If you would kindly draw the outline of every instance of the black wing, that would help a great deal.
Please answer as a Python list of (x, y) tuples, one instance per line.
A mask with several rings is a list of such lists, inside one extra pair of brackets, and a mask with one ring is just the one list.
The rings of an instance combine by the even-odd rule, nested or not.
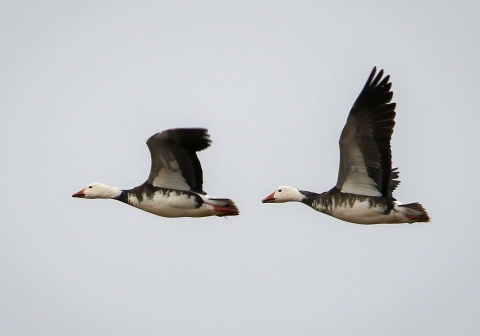
[(172, 129), (161, 132), (154, 135), (147, 140), (147, 145), (150, 151), (152, 161), (150, 174), (147, 182), (155, 186), (183, 190), (190, 190), (199, 193), (206, 194), (203, 190), (203, 173), (201, 165), (196, 153), (210, 146), (211, 142), (207, 129), (191, 128), (184, 129)]
[(390, 141), (395, 123), (395, 103), (389, 103), (393, 95), (388, 75), (383, 78), (383, 69), (376, 75), (376, 67), (374, 67), (363, 89), (353, 105), (339, 140), (340, 150), (340, 163), (337, 187), (341, 192), (373, 196), (383, 196), (391, 198), (391, 193), (395, 186), (390, 187), (392, 178)]

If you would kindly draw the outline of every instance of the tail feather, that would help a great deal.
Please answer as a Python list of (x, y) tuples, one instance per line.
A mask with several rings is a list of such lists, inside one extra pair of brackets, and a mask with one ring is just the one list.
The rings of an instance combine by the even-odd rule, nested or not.
[(430, 218), (427, 212), (421, 203), (410, 203), (408, 204), (397, 205), (400, 207), (406, 208), (406, 210), (405, 214), (408, 219), (413, 221), (416, 222), (429, 222)]
[(228, 216), (234, 216), (239, 215), (240, 212), (235, 204), (231, 199), (221, 198), (208, 198), (205, 202), (211, 205), (212, 205), (219, 214), (217, 216), (221, 217)]

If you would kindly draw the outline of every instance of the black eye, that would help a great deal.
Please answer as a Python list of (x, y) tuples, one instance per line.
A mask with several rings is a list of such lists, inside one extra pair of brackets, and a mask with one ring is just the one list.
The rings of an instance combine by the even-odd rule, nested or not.
[(90, 190), (92, 187), (93, 186), (89, 186)]
[(282, 192), (281, 188), (279, 191), (280, 192)]

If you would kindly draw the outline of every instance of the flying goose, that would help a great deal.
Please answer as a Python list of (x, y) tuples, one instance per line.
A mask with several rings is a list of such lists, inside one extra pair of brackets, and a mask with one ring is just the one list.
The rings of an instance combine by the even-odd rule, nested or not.
[(179, 128), (166, 130), (156, 134), (149, 138), (146, 143), (151, 155), (151, 168), (149, 176), (146, 182), (139, 186), (129, 190), (124, 190), (99, 183), (93, 183), (76, 193), (72, 197), (92, 199), (97, 198), (114, 199), (159, 216), (166, 217), (188, 217), (223, 216), (235, 216), (240, 213), (234, 202), (229, 199), (208, 197), (203, 189), (203, 174), (201, 165), (196, 153), (210, 146), (211, 142), (207, 129), (197, 128)]
[(353, 105), (339, 140), (340, 152), (340, 162), (337, 183), (331, 190), (319, 194), (286, 186), (279, 188), (262, 200), (263, 203), (281, 203), (293, 201), (301, 202), (316, 210), (344, 221), (361, 224), (402, 223), (428, 222), (430, 217), (420, 203), (401, 204), (391, 195), (400, 182), (397, 180), (399, 173), (397, 169), (392, 169), (390, 141), (395, 123), (395, 103), (390, 103), (393, 95), (388, 76), (383, 77), (383, 69), (376, 76), (376, 67), (374, 67), (364, 87)]

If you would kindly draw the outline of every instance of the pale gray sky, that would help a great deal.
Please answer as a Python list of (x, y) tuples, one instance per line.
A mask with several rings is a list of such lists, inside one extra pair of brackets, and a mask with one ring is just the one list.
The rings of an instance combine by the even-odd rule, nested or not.
[[(0, 335), (352, 335), (371, 336), (480, 335), (480, 227), (478, 219), (479, 116), (480, 64), (480, 2), (473, 1), (209, 1), (69, 1), (4, 1), (0, 3), (0, 172)], [(336, 182), (339, 155), (337, 141), (350, 108), (374, 64), (391, 75), (398, 120), (392, 142), (394, 165), (399, 167), (402, 182), (395, 195), (403, 202), (422, 201), (433, 220), (430, 224), (362, 226), (334, 220), (301, 204), (265, 205), (259, 201), (281, 184), (319, 192), (330, 189)], [(165, 219), (113, 201), (72, 199), (71, 194), (96, 181), (123, 188), (135, 187), (146, 180), (151, 163), (145, 140), (156, 132), (173, 127), (208, 127), (213, 141), (212, 147), (199, 154), (204, 170), (205, 189), (210, 195), (233, 198), (243, 213), (236, 218)]]

